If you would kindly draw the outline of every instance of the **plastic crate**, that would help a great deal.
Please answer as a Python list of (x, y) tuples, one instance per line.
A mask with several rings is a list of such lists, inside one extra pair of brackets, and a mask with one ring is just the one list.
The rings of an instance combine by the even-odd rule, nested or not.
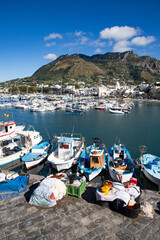
[(87, 180), (83, 181), (81, 185), (79, 186), (81, 187), (77, 187), (70, 184), (66, 184), (67, 190), (67, 194), (70, 195), (75, 196), (80, 198), (82, 194), (86, 188), (86, 181)]

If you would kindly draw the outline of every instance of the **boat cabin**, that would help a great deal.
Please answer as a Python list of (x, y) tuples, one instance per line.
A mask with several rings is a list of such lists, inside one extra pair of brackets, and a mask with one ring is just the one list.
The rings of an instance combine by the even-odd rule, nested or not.
[(124, 160), (125, 156), (125, 150), (123, 149), (124, 148), (119, 145), (115, 145), (113, 148), (113, 159), (119, 158), (123, 160)]
[(58, 142), (58, 158), (63, 159), (69, 159), (73, 154), (73, 139), (71, 138), (63, 137), (59, 139)]
[(0, 137), (11, 134), (11, 133), (15, 132), (16, 124), (18, 123), (14, 122), (0, 122)]
[(102, 165), (104, 161), (104, 154), (103, 150), (93, 150), (92, 152), (91, 150), (90, 159), (90, 169), (95, 168), (95, 167), (100, 168)]

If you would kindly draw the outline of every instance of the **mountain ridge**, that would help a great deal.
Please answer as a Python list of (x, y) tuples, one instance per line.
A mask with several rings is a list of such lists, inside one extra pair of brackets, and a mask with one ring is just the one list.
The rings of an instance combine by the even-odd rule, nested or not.
[[(77, 53), (70, 55), (62, 55), (55, 60), (41, 67), (35, 71), (31, 77), (25, 78), (25, 82), (32, 83), (50, 83), (50, 85), (55, 84), (61, 81), (62, 83), (67, 84), (73, 84), (81, 82), (92, 85), (95, 84), (115, 84), (116, 81), (123, 83), (134, 85), (140, 84), (142, 82), (150, 83), (155, 82), (160, 80), (160, 60), (149, 56), (140, 56), (131, 51), (130, 51), (120, 53), (118, 52), (116, 53), (109, 52), (104, 54), (97, 54), (90, 56), (83, 54)], [(24, 78), (20, 80), (23, 82)]]

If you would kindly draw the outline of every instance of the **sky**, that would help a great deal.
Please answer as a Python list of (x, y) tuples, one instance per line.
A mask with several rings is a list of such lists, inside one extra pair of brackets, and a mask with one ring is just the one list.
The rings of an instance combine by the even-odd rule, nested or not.
[(148, 55), (156, 58), (160, 60), (160, 4), (160, 0), (68, 0), (0, 0), (0, 82), (7, 81), (13, 79), (27, 77), (31, 76), (37, 69), (46, 64), (65, 54), (70, 54), (79, 53), (91, 56), (95, 54), (103, 54), (109, 52), (122, 52), (131, 50), (140, 56), (144, 56)]

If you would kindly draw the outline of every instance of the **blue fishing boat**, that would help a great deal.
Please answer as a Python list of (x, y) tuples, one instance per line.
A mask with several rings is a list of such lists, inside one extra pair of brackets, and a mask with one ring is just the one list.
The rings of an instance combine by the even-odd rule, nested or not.
[(110, 175), (114, 181), (125, 183), (129, 182), (129, 181), (133, 174), (134, 170), (134, 164), (132, 160), (131, 156), (129, 152), (125, 147), (124, 145), (120, 143), (120, 139), (119, 138), (117, 144), (114, 144), (113, 147), (110, 148), (108, 152), (108, 167)]
[(105, 147), (101, 139), (97, 138), (94, 138), (94, 140), (93, 144), (89, 146), (84, 149), (80, 156), (79, 162), (79, 166), (80, 172), (84, 174), (89, 181), (90, 181), (98, 175), (102, 170), (105, 166), (106, 161), (105, 160)]
[(160, 186), (160, 158), (154, 155), (150, 154), (144, 154), (140, 157), (141, 165), (141, 169), (145, 176), (151, 181), (159, 186)]
[(43, 142), (33, 147), (26, 155), (22, 157), (22, 160), (25, 164), (27, 170), (37, 165), (44, 160), (45, 160), (49, 153), (51, 146), (50, 142)]

